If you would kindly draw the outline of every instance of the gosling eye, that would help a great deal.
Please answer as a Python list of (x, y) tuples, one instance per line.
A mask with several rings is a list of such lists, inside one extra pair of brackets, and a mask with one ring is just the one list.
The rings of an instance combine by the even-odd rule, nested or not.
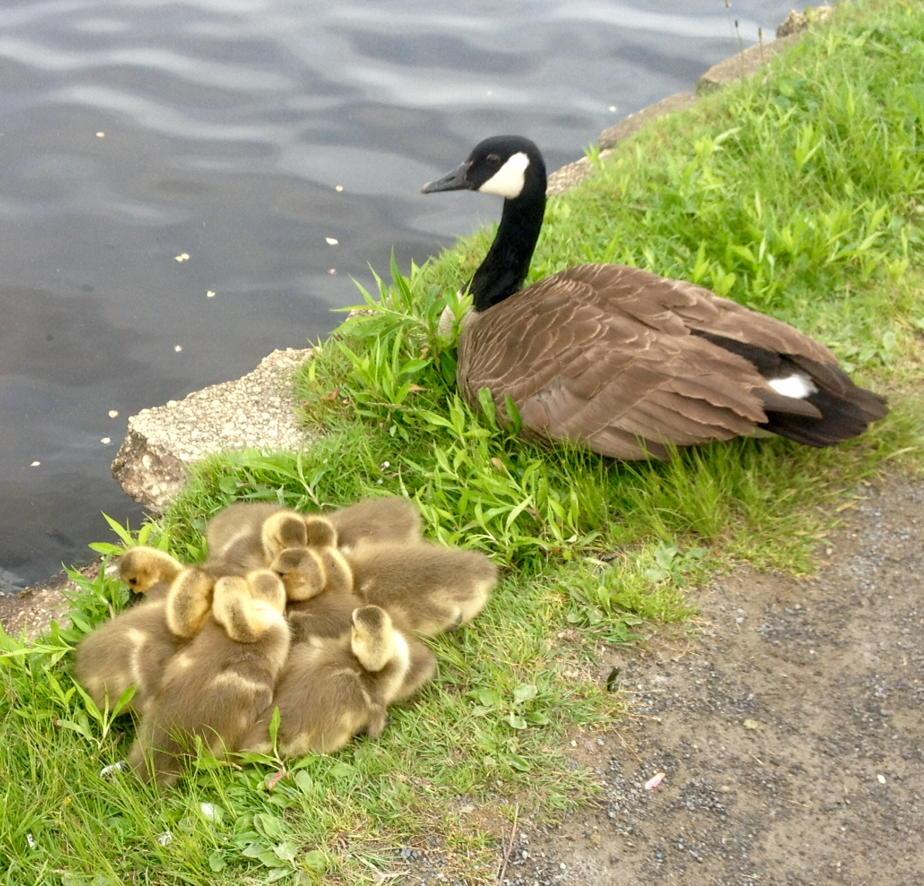
[(138, 581), (137, 577), (132, 577), (128, 579), (128, 583), (133, 586), (137, 585)]

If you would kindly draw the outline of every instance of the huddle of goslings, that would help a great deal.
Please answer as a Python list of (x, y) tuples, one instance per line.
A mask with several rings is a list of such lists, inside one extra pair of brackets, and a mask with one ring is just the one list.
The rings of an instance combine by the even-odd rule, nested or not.
[(208, 558), (202, 565), (185, 566), (165, 552), (149, 547), (130, 548), (118, 561), (118, 575), (143, 599), (84, 638), (76, 650), (75, 675), (97, 704), (111, 706), (134, 687), (128, 709), (139, 721), (128, 763), (140, 778), (170, 785), (184, 772), (184, 762), (201, 744), (218, 757), (243, 750), (289, 757), (337, 751), (361, 733), (377, 739), (385, 729), (389, 705), (407, 700), (435, 675), (436, 656), (419, 638), (453, 630), (470, 621), (482, 610), (497, 579), (496, 568), (484, 554), (430, 543), (422, 538), (420, 514), (413, 503), (398, 497), (370, 500), (323, 514), (307, 514), (268, 503), (237, 503), (216, 514), (207, 526)]

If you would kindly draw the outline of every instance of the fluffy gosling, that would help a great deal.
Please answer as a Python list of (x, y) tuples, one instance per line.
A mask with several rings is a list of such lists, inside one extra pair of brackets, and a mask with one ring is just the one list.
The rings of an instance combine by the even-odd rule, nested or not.
[[(167, 664), (160, 689), (141, 722), (128, 762), (144, 781), (152, 776), (163, 785), (173, 784), (181, 773), (183, 757), (190, 753), (193, 737), (199, 737), (217, 756), (238, 749), (258, 717), (271, 702), (275, 683), (289, 652), (289, 628), (284, 618), (285, 591), (280, 579), (268, 570), (257, 570), (244, 577), (235, 576), (221, 577), (215, 584), (210, 616), (194, 639)], [(191, 607), (172, 587), (167, 606), (176, 603), (183, 612)], [(207, 583), (186, 585), (185, 591), (190, 595), (197, 586), (202, 593)]]
[(454, 629), (472, 620), (483, 608), (497, 580), (497, 570), (491, 560), (481, 553), (420, 542), (415, 544), (362, 544), (346, 556), (354, 577), (354, 592), (366, 602), (386, 609), (401, 629), (428, 636)]

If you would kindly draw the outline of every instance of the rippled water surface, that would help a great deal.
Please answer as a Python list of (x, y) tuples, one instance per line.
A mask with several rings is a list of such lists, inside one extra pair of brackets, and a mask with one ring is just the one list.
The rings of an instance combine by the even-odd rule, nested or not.
[(438, 199), (420, 196), (419, 185), (458, 163), (479, 138), (499, 132), (522, 132), (542, 145), (551, 169), (577, 157), (605, 126), (662, 96), (689, 87), (707, 66), (767, 32), (785, 15), (793, 0), (741, 0), (729, 14), (722, 0), (631, 2), (346, 2), (319, 4), (303, 0), (2, 0), (0, 18), (0, 589), (15, 588), (48, 575), (62, 563), (86, 558), (86, 541), (109, 536), (99, 511), (137, 521), (141, 511), (123, 495), (108, 471), (130, 413), (248, 371), (272, 348), (303, 345), (337, 325), (332, 309), (358, 300), (349, 277), (368, 275), (367, 264), (385, 270), (392, 247), (401, 261), (420, 260), (497, 213), (498, 207), (474, 194)]

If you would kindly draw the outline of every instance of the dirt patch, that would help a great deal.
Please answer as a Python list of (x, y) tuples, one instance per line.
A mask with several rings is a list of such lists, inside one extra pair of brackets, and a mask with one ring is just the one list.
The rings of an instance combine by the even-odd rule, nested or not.
[[(614, 653), (601, 669), (602, 680), (615, 665), (634, 715), (610, 736), (579, 739), (574, 756), (598, 771), (604, 803), (550, 830), (523, 821), (513, 840), (503, 881), (511, 886), (665, 883), (716, 884), (918, 884), (924, 875), (924, 637), (924, 481), (893, 478), (868, 492), (829, 540), (817, 576), (805, 580), (741, 570), (700, 593), (703, 622), (691, 637), (657, 639), (642, 650)], [(645, 782), (664, 772), (660, 786), (646, 790)]]

